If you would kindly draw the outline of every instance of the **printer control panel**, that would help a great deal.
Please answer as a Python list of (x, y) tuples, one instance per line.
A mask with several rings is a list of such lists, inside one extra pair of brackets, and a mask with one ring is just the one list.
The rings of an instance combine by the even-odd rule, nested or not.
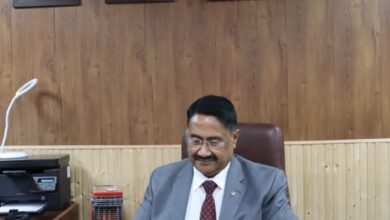
[(57, 178), (56, 176), (34, 176), (33, 178), (39, 189), (39, 190), (44, 191), (55, 191), (56, 188)]

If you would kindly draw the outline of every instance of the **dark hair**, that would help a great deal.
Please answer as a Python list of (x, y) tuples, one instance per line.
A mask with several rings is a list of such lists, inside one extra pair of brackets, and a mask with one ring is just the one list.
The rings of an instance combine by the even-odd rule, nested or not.
[(191, 104), (187, 111), (187, 125), (194, 114), (202, 114), (216, 117), (219, 122), (226, 128), (231, 131), (233, 130), (237, 123), (237, 117), (236, 112), (234, 106), (231, 101), (224, 97), (212, 95), (208, 95), (200, 98)]

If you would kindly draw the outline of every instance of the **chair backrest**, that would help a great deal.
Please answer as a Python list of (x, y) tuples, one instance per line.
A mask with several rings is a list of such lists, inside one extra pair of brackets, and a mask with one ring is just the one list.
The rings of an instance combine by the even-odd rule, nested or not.
[[(252, 161), (276, 167), (280, 169), (285, 170), (285, 165), (284, 142), (283, 135), (281, 129), (275, 125), (271, 124), (261, 123), (238, 123), (237, 127), (240, 131), (240, 134), (235, 151), (235, 153), (240, 155)], [(187, 144), (184, 134), (182, 141), (182, 158), (187, 158)]]

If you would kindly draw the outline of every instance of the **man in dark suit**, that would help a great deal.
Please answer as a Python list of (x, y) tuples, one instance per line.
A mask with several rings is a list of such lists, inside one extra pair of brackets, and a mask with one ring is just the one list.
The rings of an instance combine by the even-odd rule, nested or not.
[(276, 168), (252, 162), (233, 153), (240, 131), (234, 128), (237, 123), (237, 116), (233, 105), (227, 98), (209, 95), (196, 100), (187, 111), (187, 130), (186, 137), (188, 145), (188, 152), (189, 158), (181, 161), (163, 166), (153, 171), (149, 184), (146, 190), (144, 200), (140, 207), (135, 214), (133, 220), (228, 220), (284, 220), (297, 219), (290, 207), (286, 193), (287, 181), (283, 171)]

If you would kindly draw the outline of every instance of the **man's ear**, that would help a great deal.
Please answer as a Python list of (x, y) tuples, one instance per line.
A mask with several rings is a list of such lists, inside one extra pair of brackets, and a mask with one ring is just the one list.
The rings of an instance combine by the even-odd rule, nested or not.
[(233, 147), (236, 148), (236, 144), (239, 137), (239, 129), (235, 129), (237, 130), (234, 130), (232, 134), (233, 142)]
[(189, 132), (187, 127), (185, 130), (184, 138), (187, 143), (189, 136)]

